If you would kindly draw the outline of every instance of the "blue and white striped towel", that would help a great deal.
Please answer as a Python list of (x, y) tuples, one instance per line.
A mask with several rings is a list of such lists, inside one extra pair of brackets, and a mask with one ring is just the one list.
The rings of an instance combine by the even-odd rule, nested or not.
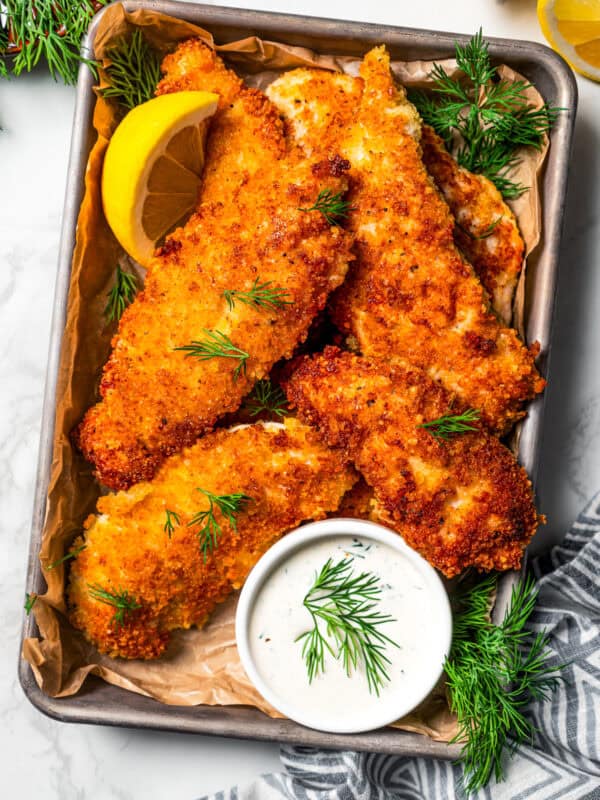
[[(551, 664), (570, 663), (563, 673), (565, 678), (548, 702), (531, 704), (528, 714), (538, 730), (531, 745), (522, 747), (507, 765), (505, 782), (491, 785), (471, 797), (480, 800), (600, 800), (600, 497), (599, 493), (580, 515), (560, 546), (531, 564), (539, 587), (538, 602), (529, 627), (535, 631), (545, 628), (550, 634)], [(250, 785), (218, 793), (212, 800), (455, 800), (463, 797), (460, 787), (461, 770), (448, 762), (377, 754), (321, 751), (311, 748), (282, 747), (281, 755), (284, 772), (260, 777)]]

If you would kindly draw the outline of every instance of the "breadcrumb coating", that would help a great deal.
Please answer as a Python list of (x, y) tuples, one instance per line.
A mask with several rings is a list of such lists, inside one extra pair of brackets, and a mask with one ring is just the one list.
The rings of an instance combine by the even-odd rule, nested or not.
[[(149, 265), (144, 287), (122, 316), (100, 384), (101, 401), (88, 411), (74, 437), (86, 458), (94, 464), (98, 481), (112, 489), (122, 489), (152, 477), (164, 459), (210, 430), (219, 417), (236, 409), (255, 381), (266, 376), (274, 363), (290, 355), (307, 334), (311, 321), (324, 306), (331, 291), (342, 283), (350, 261), (352, 236), (327, 222), (321, 213), (300, 210), (313, 205), (320, 191), (344, 192), (347, 164), (342, 158), (308, 159), (297, 146), (288, 144), (277, 110), (260, 91), (245, 87), (209, 48), (197, 40), (187, 41), (165, 59), (166, 76), (158, 90), (207, 89), (222, 96), (208, 135), (205, 169), (197, 212), (165, 241)], [(256, 280), (282, 288), (288, 304), (278, 309), (253, 307), (239, 302), (231, 309), (223, 293), (227, 290), (248, 291)], [(246, 357), (241, 367), (240, 359), (219, 357), (201, 360), (177, 349), (206, 338), (206, 330), (225, 335)]]
[[(202, 438), (196, 445), (165, 461), (153, 481), (140, 483), (129, 490), (99, 498), (97, 512), (86, 520), (84, 536), (74, 543), (87, 546), (72, 562), (68, 595), (71, 621), (102, 652), (114, 657), (149, 659), (159, 657), (167, 647), (171, 630), (203, 625), (217, 604), (242, 585), (249, 571), (265, 551), (286, 532), (307, 520), (320, 519), (337, 508), (343, 495), (357, 479), (353, 470), (344, 463), (343, 455), (322, 445), (314, 432), (297, 420), (289, 419), (283, 424), (261, 424), (217, 431)], [(198, 539), (199, 525), (188, 525), (195, 514), (208, 508), (208, 500), (199, 487), (216, 495), (243, 493), (252, 498), (236, 516), (236, 532), (218, 510), (215, 515), (222, 528), (217, 545), (204, 562)], [(95, 599), (89, 587), (99, 587), (113, 593), (125, 592), (136, 608), (124, 613), (122, 625), (115, 619), (115, 607)], [(165, 529), (167, 510), (176, 514), (171, 535)]]
[[(471, 566), (481, 570), (504, 570), (519, 567), (524, 549), (541, 521), (534, 506), (530, 480), (507, 448), (479, 424), (476, 431), (441, 440), (421, 426), (446, 414), (460, 414), (465, 407), (421, 370), (400, 359), (391, 362), (369, 359), (328, 347), (322, 354), (304, 358), (285, 386), (288, 399), (297, 410), (300, 418), (313, 426), (327, 445), (338, 448), (355, 466), (372, 489), (377, 503), (377, 518), (400, 533), (406, 542), (449, 578)], [(361, 493), (345, 500), (339, 513), (371, 513), (370, 499)]]
[(505, 433), (524, 414), (523, 406), (546, 385), (533, 364), (538, 348), (527, 349), (513, 329), (502, 326), (490, 306), (488, 295), (453, 241), (454, 219), (424, 165), (420, 143), (421, 120), (402, 88), (395, 85), (385, 47), (376, 47), (363, 58), (359, 78), (313, 70), (297, 70), (283, 75), (268, 87), (268, 95), (286, 117), (299, 142), (312, 154), (335, 151), (351, 162), (348, 201), (352, 208), (346, 227), (354, 234), (356, 259), (343, 286), (335, 294), (331, 303), (333, 320), (348, 337), (350, 344), (364, 355), (386, 359), (407, 358), (470, 406), (479, 409), (486, 424), (497, 433)]
[(423, 125), (421, 143), (424, 164), (443, 195), (455, 220), (454, 237), (457, 246), (474, 268), (483, 286), (490, 296), (492, 307), (503, 324), (508, 326), (511, 322), (513, 300), (518, 280), (524, 262), (525, 247), (514, 215), (498, 190), (485, 176), (473, 174), (459, 165), (447, 150), (442, 140), (429, 125)]

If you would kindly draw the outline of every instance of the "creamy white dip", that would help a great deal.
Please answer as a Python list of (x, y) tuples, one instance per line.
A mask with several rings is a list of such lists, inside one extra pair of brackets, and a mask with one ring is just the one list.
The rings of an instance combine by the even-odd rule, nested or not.
[[(248, 629), (248, 646), (255, 669), (263, 682), (282, 703), (280, 710), (287, 710), (291, 717), (327, 730), (364, 730), (359, 718), (368, 718), (381, 707), (397, 708), (399, 717), (418, 704), (429, 692), (439, 676), (449, 642), (449, 622), (446, 601), (437, 578), (427, 564), (383, 543), (364, 536), (333, 534), (327, 537), (307, 543), (276, 564), (259, 589), (250, 611)], [(315, 577), (329, 558), (335, 563), (349, 556), (353, 558), (353, 573), (370, 572), (378, 577), (382, 591), (376, 610), (392, 616), (395, 620), (381, 626), (380, 631), (398, 643), (398, 647), (387, 646), (389, 680), (380, 691), (379, 697), (369, 691), (364, 669), (361, 665), (348, 677), (341, 661), (326, 653), (325, 670), (309, 683), (305, 661), (302, 656), (302, 643), (294, 640), (312, 627), (311, 617), (302, 601), (313, 584)]]

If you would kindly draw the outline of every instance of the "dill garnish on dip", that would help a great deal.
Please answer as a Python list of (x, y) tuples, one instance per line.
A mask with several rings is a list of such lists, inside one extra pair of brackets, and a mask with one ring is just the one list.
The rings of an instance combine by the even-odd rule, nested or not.
[(450, 643), (451, 623), (449, 606), (444, 587), (432, 568), (394, 533), (373, 523), (347, 519), (332, 519), (304, 526), (277, 543), (256, 566), (242, 591), (236, 624), (238, 647), (246, 672), (266, 699), (285, 715), (309, 727), (336, 732), (356, 732), (386, 725), (408, 712), (427, 696), (440, 676)]

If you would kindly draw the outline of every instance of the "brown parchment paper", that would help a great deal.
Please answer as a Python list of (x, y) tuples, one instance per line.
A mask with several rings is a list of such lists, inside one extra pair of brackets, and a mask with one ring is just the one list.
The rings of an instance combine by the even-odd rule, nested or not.
[[(92, 120), (97, 137), (90, 154), (85, 175), (85, 193), (79, 215), (58, 381), (53, 458), (40, 560), (47, 585), (46, 593), (38, 597), (33, 609), (40, 635), (24, 642), (23, 652), (42, 690), (55, 698), (75, 694), (90, 673), (116, 685), (172, 705), (237, 704), (254, 706), (271, 716), (278, 716), (249, 683), (239, 660), (235, 645), (234, 622), (236, 595), (220, 606), (204, 629), (175, 632), (168, 653), (155, 662), (116, 660), (99, 654), (67, 621), (64, 594), (67, 565), (63, 564), (50, 570), (46, 567), (62, 557), (94, 508), (100, 490), (89, 466), (71, 445), (70, 432), (97, 398), (97, 386), (102, 367), (107, 359), (114, 327), (106, 325), (103, 313), (117, 262), (143, 277), (143, 271), (123, 253), (107, 225), (101, 208), (100, 181), (104, 153), (109, 139), (119, 120), (115, 106), (98, 96)], [(215, 44), (210, 33), (192, 24), (143, 9), (128, 15), (119, 4), (105, 11), (95, 38), (95, 58), (103, 59), (110, 44), (138, 25), (152, 45), (165, 54), (181, 40), (197, 35), (214, 48), (251, 84), (263, 89), (284, 69), (303, 65), (356, 73), (360, 59), (345, 57), (334, 57), (253, 37), (221, 46)], [(540, 203), (537, 178), (546, 152), (526, 152), (514, 176), (531, 190), (512, 204), (529, 252), (538, 244), (540, 229)], [(448, 741), (456, 734), (456, 721), (448, 708), (442, 683), (420, 707), (395, 725), (402, 729), (422, 733), (440, 741)], [(406, 85), (422, 87), (429, 85), (430, 62), (393, 63), (396, 77)], [(523, 327), (522, 288), (514, 310), (516, 322)], [(541, 105), (542, 97), (533, 89), (528, 90), (532, 104)], [(507, 67), (500, 68), (508, 79), (519, 77)], [(455, 63), (447, 60), (447, 68), (455, 71)]]

